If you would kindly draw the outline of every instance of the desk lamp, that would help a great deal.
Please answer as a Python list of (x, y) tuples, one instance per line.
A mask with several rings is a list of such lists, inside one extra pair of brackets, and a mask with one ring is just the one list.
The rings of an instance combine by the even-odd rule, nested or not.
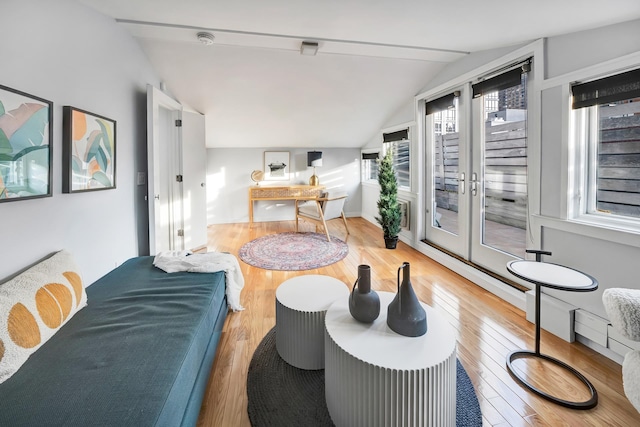
[(318, 176), (315, 173), (315, 167), (322, 167), (322, 151), (311, 151), (307, 153), (307, 167), (313, 167), (313, 175), (310, 177), (309, 184), (313, 186), (317, 186), (320, 184)]

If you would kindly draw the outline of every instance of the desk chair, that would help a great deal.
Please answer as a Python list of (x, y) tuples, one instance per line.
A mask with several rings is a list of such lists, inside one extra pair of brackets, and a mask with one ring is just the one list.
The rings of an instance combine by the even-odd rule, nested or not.
[(347, 234), (350, 234), (345, 216), (343, 210), (344, 203), (348, 194), (341, 192), (338, 193), (326, 193), (321, 197), (313, 201), (303, 203), (296, 200), (295, 206), (296, 214), (296, 232), (298, 232), (299, 218), (316, 223), (316, 233), (320, 224), (322, 226), (329, 242), (330, 238), (326, 222), (333, 219), (342, 218)]

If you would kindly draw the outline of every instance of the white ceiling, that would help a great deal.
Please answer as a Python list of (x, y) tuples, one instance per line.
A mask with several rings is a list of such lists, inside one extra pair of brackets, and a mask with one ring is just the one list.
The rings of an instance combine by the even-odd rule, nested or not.
[[(169, 91), (184, 105), (206, 114), (207, 147), (361, 147), (375, 137), (383, 124), (401, 108), (447, 64), (471, 52), (518, 44), (537, 39), (640, 18), (640, 0), (486, 0), (482, 1), (468, 0), (322, 0), (78, 0), (119, 21), (137, 38)], [(319, 49), (317, 56), (303, 56), (298, 53), (302, 40), (318, 41)], [(196, 32), (206, 30), (215, 35), (215, 44), (206, 47), (196, 40)]]

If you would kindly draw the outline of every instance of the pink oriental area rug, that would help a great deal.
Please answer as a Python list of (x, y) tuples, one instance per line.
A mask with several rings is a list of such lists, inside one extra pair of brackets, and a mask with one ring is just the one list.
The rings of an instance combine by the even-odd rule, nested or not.
[(239, 256), (245, 263), (262, 269), (289, 271), (297, 271), (314, 269), (332, 264), (343, 259), (348, 253), (348, 245), (343, 241), (332, 236), (329, 243), (325, 234), (305, 232), (307, 233), (286, 232), (260, 237), (245, 244), (240, 248)]

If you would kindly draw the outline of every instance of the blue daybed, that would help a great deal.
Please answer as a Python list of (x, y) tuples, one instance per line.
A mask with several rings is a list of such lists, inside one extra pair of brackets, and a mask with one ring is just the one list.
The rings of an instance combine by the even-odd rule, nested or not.
[(97, 281), (86, 289), (88, 305), (77, 313), (60, 330), (35, 352), (15, 374), (0, 385), (0, 426), (192, 426), (196, 423), (227, 310), (224, 273), (166, 273), (153, 266), (153, 257), (137, 257), (129, 260)]

